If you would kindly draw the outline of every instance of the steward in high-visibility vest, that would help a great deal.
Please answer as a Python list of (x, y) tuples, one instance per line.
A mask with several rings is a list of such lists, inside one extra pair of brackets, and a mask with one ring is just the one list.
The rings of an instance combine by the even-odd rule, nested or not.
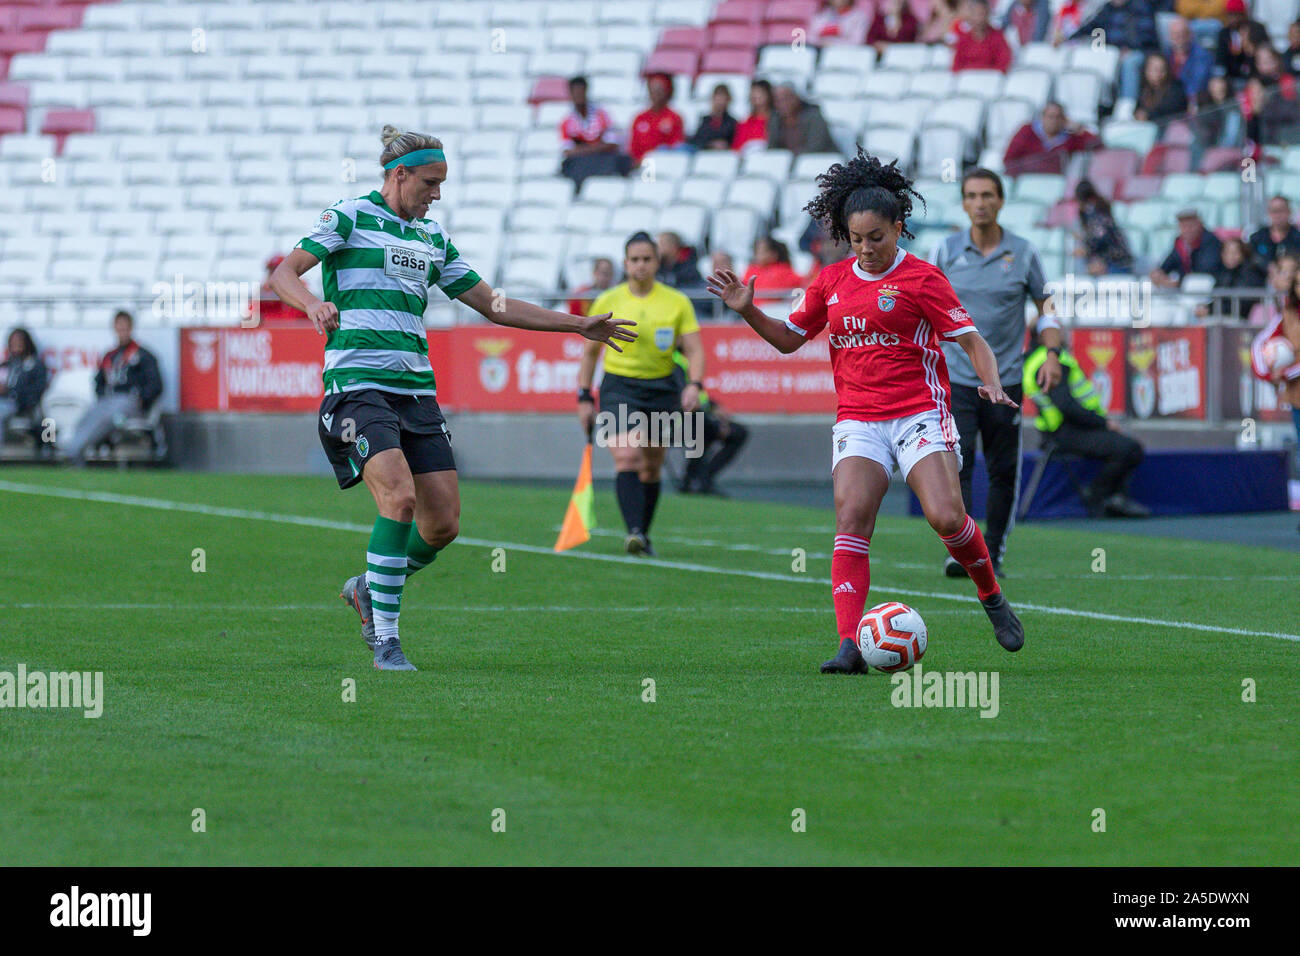
[(1088, 513), (1094, 516), (1104, 514), (1126, 517), (1146, 517), (1151, 511), (1128, 495), (1129, 479), (1144, 457), (1142, 446), (1134, 439), (1121, 433), (1106, 417), (1106, 410), (1088, 378), (1071, 355), (1062, 349), (1059, 358), (1063, 373), (1063, 379), (1046, 394), (1037, 387), (1036, 374), (1046, 357), (1048, 349), (1040, 346), (1024, 360), (1023, 397), (1033, 400), (1039, 411), (1035, 424), (1042, 434), (1050, 437), (1050, 446), (1056, 451), (1101, 461), (1101, 468), (1081, 494)]
[(1055, 389), (1058, 399), (1062, 398), (1060, 388), (1065, 385), (1072, 402), (1093, 415), (1080, 417), (1078, 409), (1070, 407), (1071, 402), (1054, 402), (1051, 395), (1040, 390), (1037, 384), (1037, 372), (1047, 357), (1048, 349), (1040, 346), (1025, 359), (1023, 375), (1024, 398), (1033, 400), (1039, 412), (1034, 424), (1041, 432), (1056, 432), (1065, 421), (1084, 428), (1106, 427), (1105, 410), (1089, 378), (1085, 375), (1072, 355), (1062, 349), (1059, 358), (1063, 373), (1063, 382)]

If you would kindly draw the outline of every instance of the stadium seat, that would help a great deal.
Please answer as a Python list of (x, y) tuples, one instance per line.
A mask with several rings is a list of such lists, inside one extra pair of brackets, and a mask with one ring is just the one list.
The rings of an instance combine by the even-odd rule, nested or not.
[(1004, 152), (1011, 139), (1019, 129), (1032, 120), (1034, 111), (1033, 105), (1026, 101), (1017, 99), (1000, 99), (988, 105), (984, 134), (986, 144), (1000, 152)]
[(1020, 67), (1037, 67), (1052, 73), (1060, 73), (1067, 67), (1069, 48), (1054, 45), (1047, 42), (1032, 42), (1021, 47), (1017, 52), (1015, 60), (1016, 65)]
[(922, 70), (911, 75), (908, 85), (908, 95), (914, 97), (918, 96), (938, 99), (948, 96), (954, 89), (956, 81), (955, 75), (949, 71), (935, 70)]
[[(1003, 96), (1026, 100), (1036, 109), (1041, 110), (1048, 100), (1052, 86), (1054, 74), (1042, 69), (1013, 67), (1004, 84)], [(1071, 116), (1071, 119), (1078, 120), (1082, 117)]]
[(1214, 173), (1225, 170), (1238, 170), (1242, 169), (1243, 153), (1242, 148), (1234, 147), (1211, 147), (1203, 154), (1199, 167), (1200, 173)]
[(1188, 202), (1202, 198), (1205, 184), (1205, 177), (1196, 173), (1174, 173), (1164, 177), (1161, 184), (1160, 197), (1173, 202)]
[(1156, 124), (1148, 122), (1131, 120), (1123, 121), (1112, 121), (1102, 124), (1100, 135), (1107, 148), (1132, 150), (1139, 155), (1146, 155), (1155, 144), (1158, 132)]
[(1088, 171), (1089, 177), (1101, 178), (1114, 182), (1121, 182), (1137, 174), (1139, 163), (1139, 154), (1127, 149), (1107, 149), (1094, 150), (1089, 156)]
[(883, 160), (897, 160), (902, 169), (911, 169), (914, 153), (914, 135), (913, 131), (884, 127), (866, 130), (863, 147), (870, 153), (879, 156)]
[(1049, 205), (1066, 198), (1065, 180), (1063, 176), (1055, 174), (1046, 174), (1026, 173), (1015, 177), (1007, 183), (1009, 196), (1017, 200), (1024, 200)]
[(1073, 71), (1088, 71), (1097, 76), (1101, 84), (1108, 85), (1115, 81), (1119, 63), (1119, 49), (1109, 45), (1097, 47), (1090, 44), (1079, 44), (1069, 47), (1069, 68)]
[(769, 79), (784, 79), (794, 81), (801, 88), (806, 89), (816, 69), (816, 55), (813, 49), (807, 47), (793, 48), (787, 44), (783, 46), (765, 46), (759, 54), (758, 72)]
[(740, 160), (738, 154), (732, 151), (709, 150), (700, 152), (696, 154), (691, 165), (690, 173), (693, 178), (700, 178), (716, 180), (731, 180), (737, 175)]
[(739, 171), (741, 175), (755, 175), (765, 177), (776, 183), (782, 183), (789, 177), (794, 157), (790, 151), (781, 149), (771, 149), (747, 152), (742, 155)]
[(675, 203), (665, 207), (660, 213), (656, 232), (669, 231), (676, 232), (687, 246), (701, 247), (705, 240), (708, 218), (708, 211), (698, 205)]
[(932, 107), (925, 116), (922, 129), (929, 128), (932, 124), (953, 127), (962, 130), (966, 137), (973, 141), (980, 135), (983, 127), (983, 116), (984, 102), (975, 97), (958, 95), (947, 97)]
[(849, 72), (864, 76), (873, 72), (876, 66), (877, 56), (875, 49), (871, 47), (857, 47), (845, 45), (836, 45), (822, 50), (818, 60), (818, 72)]
[(917, 140), (919, 148), (916, 158), (915, 173), (922, 176), (956, 176), (964, 164), (964, 157), (969, 137), (963, 130), (954, 127), (938, 125), (931, 126), (927, 125)]
[(925, 45), (914, 43), (894, 43), (886, 46), (880, 61), (880, 68), (890, 70), (898, 70), (906, 73), (910, 73), (926, 69), (930, 64), (930, 54)]
[(985, 101), (993, 101), (1001, 97), (1006, 77), (998, 70), (965, 70), (955, 74), (955, 91), (959, 94), (973, 96)]
[(1172, 146), (1164, 144), (1158, 144), (1147, 154), (1140, 169), (1143, 174), (1167, 174), (1181, 172), (1188, 172), (1190, 168), (1190, 152), (1188, 148), (1181, 146)]

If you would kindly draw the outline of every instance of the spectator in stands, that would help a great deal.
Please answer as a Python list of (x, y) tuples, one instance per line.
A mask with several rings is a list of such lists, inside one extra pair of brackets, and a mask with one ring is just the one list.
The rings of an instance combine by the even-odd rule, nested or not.
[(1078, 203), (1079, 226), (1081, 237), (1079, 255), (1085, 259), (1087, 272), (1094, 276), (1116, 273), (1125, 274), (1132, 273), (1134, 260), (1125, 237), (1114, 219), (1109, 202), (1100, 195), (1091, 181), (1083, 178), (1076, 186), (1075, 198)]
[(991, 25), (988, 0), (963, 0), (961, 26), (955, 37), (952, 70), (958, 72), (969, 69), (995, 70), (1006, 73), (1012, 63), (1012, 53), (1004, 35)]
[(1159, 46), (1154, 13), (1147, 0), (1109, 0), (1071, 36), (1073, 40), (1090, 41), (1094, 30), (1102, 29), (1105, 42), (1109, 47), (1118, 47), (1120, 54), (1119, 97), (1136, 100), (1138, 94), (1146, 55), (1157, 51)]
[(1033, 401), (1038, 410), (1035, 424), (1040, 433), (1044, 450), (1057, 451), (1102, 461), (1102, 468), (1080, 495), (1089, 516), (1149, 517), (1150, 510), (1130, 497), (1127, 489), (1132, 474), (1144, 458), (1144, 449), (1136, 440), (1120, 433), (1119, 426), (1107, 418), (1105, 409), (1091, 382), (1068, 351), (1060, 350), (1059, 360), (1064, 374), (1056, 384), (1044, 391), (1038, 384), (1037, 373), (1050, 350), (1039, 344), (1025, 359), (1023, 367), (1023, 396)]
[(1033, 42), (1043, 42), (1047, 40), (1052, 18), (1051, 5), (1049, 0), (1013, 0), (1000, 19), (999, 28), (1010, 36), (1016, 46), (1021, 47)]
[[(1232, 238), (1222, 244), (1220, 267), (1214, 271), (1215, 291), (1241, 289), (1257, 290), (1264, 288), (1266, 280), (1263, 272), (1252, 260), (1248, 246), (1240, 238)], [(1198, 305), (1195, 310), (1197, 316), (1204, 317), (1214, 314), (1243, 321), (1259, 301), (1258, 297), (1218, 297), (1218, 308), (1212, 308), (1210, 303)]]
[(774, 96), (771, 84), (767, 80), (759, 79), (751, 83), (749, 95), (751, 111), (750, 117), (739, 123), (732, 144), (732, 149), (739, 150), (750, 142), (767, 143), (768, 129), (774, 106)]
[(561, 123), (560, 130), (563, 145), (561, 174), (575, 181), (575, 191), (580, 188), (584, 179), (593, 175), (626, 175), (632, 166), (630, 157), (621, 151), (612, 120), (604, 109), (588, 101), (588, 84), (585, 77), (578, 76), (570, 80), (569, 89), (573, 110)]
[(1213, 57), (1207, 49), (1194, 39), (1190, 25), (1184, 17), (1178, 17), (1169, 22), (1169, 42), (1167, 55), (1170, 71), (1184, 89), (1188, 101), (1194, 101), (1204, 91), (1213, 70)]
[(867, 44), (875, 48), (878, 56), (883, 55), (885, 48), (892, 43), (912, 43), (917, 41), (920, 26), (916, 18), (903, 0), (884, 0), (877, 8), (866, 38)]
[(1275, 85), (1281, 83), (1284, 77), (1290, 77), (1289, 72), (1285, 70), (1283, 61), (1279, 53), (1269, 44), (1261, 44), (1255, 48), (1254, 61), (1251, 77), (1258, 79), (1266, 85)]
[(1071, 155), (1077, 152), (1099, 148), (1102, 144), (1100, 139), (1081, 125), (1069, 122), (1062, 104), (1049, 100), (1039, 117), (1019, 129), (1009, 142), (1004, 155), (1004, 167), (1007, 174), (1013, 176), (1025, 173), (1062, 173)]
[(1159, 288), (1177, 288), (1183, 277), (1194, 273), (1213, 274), (1221, 263), (1221, 243), (1213, 233), (1205, 229), (1198, 212), (1188, 207), (1177, 214), (1179, 234), (1175, 241), (1172, 249), (1159, 266), (1152, 269), (1149, 278)]
[(48, 370), (39, 356), (39, 352), (29, 331), (23, 327), (16, 327), (10, 333), (7, 340), (7, 349), (4, 360), (0, 362), (0, 444), (4, 442), (10, 420), (17, 415), (31, 419), (31, 433), (40, 448), (40, 402), (49, 384)]
[(598, 257), (593, 260), (591, 281), (575, 289), (568, 303), (568, 310), (573, 316), (588, 316), (591, 302), (602, 292), (613, 286), (615, 277), (613, 261), (608, 258)]
[(930, 18), (922, 30), (919, 42), (930, 44), (935, 43), (952, 43), (955, 39), (955, 31), (958, 25), (959, 0), (936, 0), (931, 9)]
[(711, 111), (701, 117), (697, 128), (690, 141), (691, 145), (698, 150), (719, 149), (731, 149), (738, 127), (738, 122), (729, 112), (732, 99), (729, 85), (719, 82), (714, 88), (711, 95)]
[[(1211, 47), (1216, 46), (1225, 16), (1226, 0), (1174, 0), (1174, 10), (1179, 16), (1186, 20), (1198, 46)], [(1189, 96), (1195, 95), (1189, 90)]]
[(791, 83), (781, 83), (774, 92), (775, 109), (768, 121), (767, 141), (769, 148), (789, 150), (796, 155), (803, 153), (826, 153), (839, 151), (819, 107), (802, 99)]
[(117, 311), (112, 324), (119, 344), (101, 359), (94, 380), (95, 392), (99, 399), (82, 417), (70, 442), (60, 445), (60, 454), (66, 462), (82, 463), (86, 453), (108, 438), (121, 419), (144, 416), (162, 393), (163, 385), (156, 357), (133, 339), (134, 318), (127, 311)]
[[(735, 272), (734, 260), (730, 254), (722, 250), (715, 250), (710, 256), (710, 267), (713, 272), (724, 270), (730, 272)], [(712, 318), (724, 318), (727, 310), (726, 306), (715, 296), (710, 296), (712, 301), (708, 310), (702, 314), (697, 311), (697, 315), (707, 315)]]
[(669, 106), (674, 89), (672, 76), (659, 72), (647, 78), (647, 87), (650, 103), (649, 108), (636, 116), (632, 123), (629, 151), (633, 164), (639, 165), (643, 156), (654, 149), (681, 146), (685, 141), (684, 124), (681, 116)]
[(1171, 120), (1183, 117), (1187, 114), (1188, 98), (1183, 86), (1171, 73), (1168, 60), (1160, 52), (1147, 55), (1144, 65), (1142, 83), (1133, 116), (1135, 120), (1152, 122), (1163, 126)]
[(1216, 56), (1216, 64), (1233, 81), (1243, 81), (1251, 74), (1256, 46), (1269, 43), (1267, 29), (1261, 24), (1248, 18), (1244, 0), (1225, 0), (1225, 24), (1218, 37)]
[(699, 298), (692, 298), (692, 303), (698, 315), (703, 307), (705, 314), (710, 314), (717, 298), (706, 294), (704, 279), (699, 272), (697, 251), (692, 247), (685, 245), (680, 235), (676, 232), (666, 231), (659, 234), (657, 241), (660, 258), (660, 265), (655, 277), (657, 281), (687, 293), (698, 292)]
[(1207, 149), (1240, 146), (1243, 126), (1241, 110), (1236, 98), (1232, 94), (1227, 77), (1221, 74), (1210, 76), (1206, 88), (1196, 100), (1190, 125), (1193, 133), (1191, 169), (1199, 169), (1203, 154)]
[(768, 234), (755, 241), (753, 258), (743, 277), (743, 282), (747, 285), (751, 278), (755, 278), (755, 292), (772, 291), (780, 294), (763, 298), (755, 297), (755, 304), (766, 306), (790, 302), (792, 290), (802, 288), (804, 279), (793, 269), (788, 247)]
[(1300, 20), (1289, 25), (1287, 35), (1288, 46), (1282, 55), (1284, 70), (1293, 75), (1300, 75)]
[(1277, 84), (1267, 84), (1256, 76), (1248, 80), (1242, 99), (1242, 111), (1247, 138), (1260, 145), (1287, 145), (1300, 142), (1300, 99), (1294, 78), (1284, 74)]
[(1083, 13), (1081, 6), (1082, 0), (1068, 0), (1058, 8), (1052, 23), (1052, 41), (1053, 45), (1059, 45), (1079, 31), (1083, 21), (1082, 17)]
[(1268, 225), (1261, 228), (1251, 235), (1249, 239), (1250, 248), (1261, 263), (1266, 264), (1283, 255), (1300, 255), (1300, 232), (1292, 222), (1291, 202), (1285, 197), (1279, 194), (1269, 198), (1267, 206)]
[(809, 42), (817, 46), (836, 44), (860, 45), (865, 43), (870, 15), (865, 4), (857, 3), (853, 0), (829, 0), (813, 18), (809, 30)]

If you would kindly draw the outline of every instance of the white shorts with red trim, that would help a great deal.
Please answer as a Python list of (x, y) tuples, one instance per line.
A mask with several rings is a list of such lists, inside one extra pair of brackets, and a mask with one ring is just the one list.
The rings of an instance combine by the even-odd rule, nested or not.
[(931, 453), (946, 451), (956, 453), (959, 469), (961, 464), (959, 440), (951, 415), (942, 416), (938, 408), (895, 419), (876, 421), (841, 420), (834, 425), (832, 471), (846, 457), (861, 457), (880, 463), (892, 477), (895, 468), (900, 469), (905, 481), (915, 463)]

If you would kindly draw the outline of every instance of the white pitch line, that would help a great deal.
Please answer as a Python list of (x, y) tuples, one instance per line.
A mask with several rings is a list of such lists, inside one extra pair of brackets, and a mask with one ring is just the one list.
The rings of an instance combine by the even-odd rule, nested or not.
[[(307, 516), (222, 507), (120, 494), (30, 485), (0, 480), (0, 490), (24, 494), (127, 505), (210, 516), (257, 520), (369, 534), (371, 526)], [(472, 547), (503, 548), (534, 554), (618, 564), (623, 566), (654, 567), (675, 570), (795, 583), (831, 585), (830, 578), (731, 568), (650, 558), (629, 559), (625, 556), (569, 551), (558, 554), (551, 548), (527, 544), (459, 537), (456, 542)], [(1300, 643), (1300, 634), (1256, 630), (1106, 613), (1016, 602), (1017, 609), (1104, 621), (1163, 627), (1209, 633), (1277, 638)], [(885, 593), (970, 604), (977, 604), (975, 597), (892, 587), (880, 587)]]

